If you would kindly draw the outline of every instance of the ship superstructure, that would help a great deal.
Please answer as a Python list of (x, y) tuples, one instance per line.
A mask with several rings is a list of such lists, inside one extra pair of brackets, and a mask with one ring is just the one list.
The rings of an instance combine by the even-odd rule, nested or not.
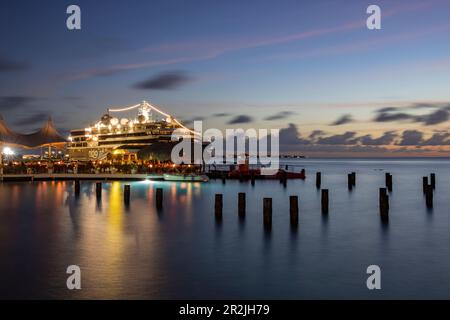
[[(83, 129), (72, 130), (69, 138), (68, 151), (70, 159), (82, 161), (91, 161), (112, 159), (115, 156), (120, 156), (122, 160), (129, 161), (136, 160), (138, 151), (155, 143), (172, 143), (171, 138), (173, 131), (177, 129), (183, 129), (186, 135), (193, 136), (194, 132), (182, 124), (170, 115), (164, 112), (144, 100), (143, 102), (139, 104), (122, 108), (107, 109), (107, 113), (102, 116), (100, 120)], [(137, 109), (137, 116), (132, 119), (124, 117), (120, 118), (114, 115), (129, 111)]]

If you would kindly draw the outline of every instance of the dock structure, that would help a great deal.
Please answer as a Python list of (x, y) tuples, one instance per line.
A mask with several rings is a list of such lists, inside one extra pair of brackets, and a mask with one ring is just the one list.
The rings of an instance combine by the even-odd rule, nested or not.
[(83, 180), (112, 181), (116, 180), (133, 181), (142, 181), (150, 179), (153, 180), (165, 180), (162, 174), (158, 175), (152, 174), (64, 174), (54, 173), (52, 174), (5, 174), (1, 176), (3, 181), (51, 181), (55, 180), (78, 181)]

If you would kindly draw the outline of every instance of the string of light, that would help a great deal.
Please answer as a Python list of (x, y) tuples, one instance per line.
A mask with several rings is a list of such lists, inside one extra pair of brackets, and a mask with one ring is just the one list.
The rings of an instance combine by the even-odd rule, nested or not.
[(125, 107), (117, 109), (113, 109), (109, 108), (106, 110), (109, 112), (122, 112), (131, 110), (136, 108), (140, 106), (142, 104), (136, 104), (136, 105)]
[(198, 133), (188, 128), (181, 123), (181, 122), (174, 118), (170, 115), (162, 111), (158, 108), (152, 105), (145, 101), (144, 101), (140, 104), (138, 104), (130, 106), (114, 109), (109, 108), (107, 112), (122, 112), (131, 110), (137, 108), (141, 106), (145, 106), (157, 112), (162, 115), (171, 119), (172, 120), (181, 127), (187, 131), (195, 135), (199, 134)]

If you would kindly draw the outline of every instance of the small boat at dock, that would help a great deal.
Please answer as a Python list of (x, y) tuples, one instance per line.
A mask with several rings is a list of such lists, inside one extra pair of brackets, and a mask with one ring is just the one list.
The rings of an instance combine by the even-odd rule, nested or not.
[(193, 174), (164, 174), (163, 176), (165, 181), (171, 181), (190, 182), (207, 182), (209, 181), (209, 177), (205, 175)]

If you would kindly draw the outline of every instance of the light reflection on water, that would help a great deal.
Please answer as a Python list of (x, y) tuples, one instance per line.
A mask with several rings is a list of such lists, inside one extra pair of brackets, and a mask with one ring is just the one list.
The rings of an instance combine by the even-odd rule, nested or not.
[[(307, 181), (289, 181), (286, 189), (276, 181), (257, 181), (255, 186), (237, 181), (202, 183), (131, 182), (131, 201), (128, 209), (123, 202), (123, 182), (103, 182), (102, 199), (96, 199), (95, 182), (82, 182), (80, 196), (75, 198), (72, 182), (25, 182), (0, 184), (0, 293), (2, 298), (315, 298), (450, 298), (450, 209), (450, 161), (396, 161), (302, 160), (309, 174)], [(384, 184), (384, 169), (394, 174), (394, 190), (391, 196), (391, 213), (389, 225), (382, 225), (377, 212), (378, 188)], [(436, 171), (438, 178), (434, 210), (426, 211), (420, 177)], [(327, 217), (320, 214), (320, 194), (313, 183), (315, 170), (323, 171), (323, 187), (330, 189), (330, 212)], [(366, 266), (377, 263), (382, 269), (382, 292), (368, 291), (365, 286)], [(65, 289), (67, 265), (78, 264), (82, 270), (82, 291), (72, 292)], [(270, 233), (263, 231), (262, 202), (263, 197), (273, 197), (273, 227)], [(289, 195), (299, 195), (299, 229), (293, 232), (289, 225)], [(213, 210), (215, 193), (224, 193), (223, 222), (216, 223)], [(237, 192), (247, 192), (247, 211), (245, 219), (239, 219), (237, 212)], [(346, 173), (357, 171), (357, 186), (351, 193), (347, 191)], [(157, 212), (155, 203), (156, 188), (164, 188), (163, 210)]]

